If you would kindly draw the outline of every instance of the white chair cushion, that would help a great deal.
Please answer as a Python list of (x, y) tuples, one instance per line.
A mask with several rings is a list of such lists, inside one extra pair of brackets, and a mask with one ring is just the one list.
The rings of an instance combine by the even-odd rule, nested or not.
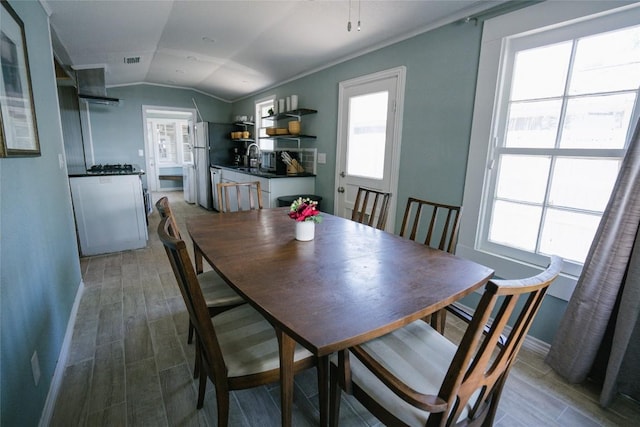
[(214, 270), (211, 270), (198, 275), (198, 280), (200, 284), (203, 295), (208, 307), (225, 306), (244, 302), (243, 298), (234, 291)]
[[(457, 347), (425, 322), (419, 320), (393, 332), (361, 345), (368, 353), (403, 382), (418, 392), (437, 396)], [(414, 407), (398, 397), (365, 367), (354, 355), (350, 355), (350, 361), (352, 380), (370, 396), (398, 418), (410, 426), (425, 426), (430, 413)], [(466, 418), (471, 405), (467, 406), (458, 420)], [(337, 357), (333, 355), (331, 361), (337, 365)], [(477, 397), (473, 396), (471, 403), (475, 402)]]
[[(212, 320), (228, 371), (228, 377), (234, 377), (252, 374), (280, 368), (278, 343), (273, 326), (258, 312), (247, 303), (216, 316)], [(293, 360), (295, 361), (312, 356), (310, 352), (297, 344)]]

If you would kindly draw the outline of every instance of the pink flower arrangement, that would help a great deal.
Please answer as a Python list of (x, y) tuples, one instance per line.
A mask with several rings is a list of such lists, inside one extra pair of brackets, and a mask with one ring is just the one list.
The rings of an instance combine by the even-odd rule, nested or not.
[(294, 201), (291, 205), (289, 213), (288, 212), (289, 217), (299, 222), (308, 221), (313, 221), (319, 224), (322, 220), (322, 217), (320, 216), (320, 212), (317, 208), (317, 201), (313, 201), (308, 198), (304, 198), (300, 197)]

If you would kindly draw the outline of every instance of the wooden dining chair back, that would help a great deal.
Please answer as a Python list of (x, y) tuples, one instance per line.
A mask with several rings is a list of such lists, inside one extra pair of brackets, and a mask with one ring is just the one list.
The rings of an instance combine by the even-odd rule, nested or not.
[[(407, 201), (400, 232), (400, 236), (421, 242), (428, 246), (451, 253), (455, 251), (462, 210), (461, 206), (450, 205), (409, 197)], [(447, 313), (444, 308), (423, 319), (431, 323), (432, 327), (442, 334), (444, 334)]]
[(167, 218), (169, 219), (170, 233), (172, 236), (180, 239), (181, 237), (179, 228), (175, 217), (172, 210), (169, 202), (168, 197), (164, 196), (157, 201), (155, 205), (160, 215), (161, 219)]
[(386, 224), (391, 193), (382, 192), (362, 187), (359, 187), (353, 209), (351, 220), (374, 227), (380, 230), (384, 230)]
[[(235, 307), (211, 318), (195, 271), (191, 263), (185, 242), (170, 235), (170, 221), (166, 218), (161, 220), (157, 230), (159, 238), (163, 244), (169, 259), (187, 309), (189, 317), (194, 325), (200, 351), (199, 387), (197, 408), (202, 408), (204, 401), (207, 378), (214, 384), (217, 404), (218, 426), (225, 426), (229, 423), (229, 390), (250, 388), (275, 382), (279, 379), (279, 355), (277, 338), (272, 325), (259, 313), (248, 304)], [(294, 354), (294, 373), (313, 367), (316, 363), (316, 359), (310, 352), (298, 345)]]
[(223, 213), (246, 210), (263, 209), (263, 202), (260, 183), (258, 180), (253, 182), (239, 183), (230, 182), (217, 184), (217, 190), (219, 205), (219, 211)]
[[(330, 419), (333, 426), (337, 424), (341, 387), (349, 392), (386, 425), (457, 426), (492, 426), (505, 382), (548, 287), (561, 271), (563, 261), (554, 255), (547, 269), (534, 277), (518, 280), (494, 280), (489, 282), (472, 317), (452, 308), (453, 312), (469, 323), (457, 347), (425, 322), (417, 321), (395, 331), (332, 357), (330, 373)], [(513, 322), (510, 329), (506, 329), (508, 320)]]
[[(196, 267), (196, 274), (208, 308), (210, 316), (214, 316), (229, 309), (237, 306), (246, 302), (242, 297), (229, 287), (223, 279), (213, 270), (205, 272), (199, 271)], [(156, 207), (162, 219), (167, 219), (167, 233), (172, 237), (176, 239), (182, 239), (175, 215), (174, 215), (167, 197), (166, 196), (159, 199), (156, 203)], [(194, 327), (190, 319), (188, 330), (188, 337), (187, 341), (190, 345), (193, 339)], [(198, 360), (196, 359), (194, 374), (197, 374), (198, 368)]]
[(457, 240), (462, 210), (461, 206), (443, 204), (415, 198), (409, 196), (403, 218), (400, 235), (415, 241), (420, 241), (427, 245), (450, 253), (454, 253)]

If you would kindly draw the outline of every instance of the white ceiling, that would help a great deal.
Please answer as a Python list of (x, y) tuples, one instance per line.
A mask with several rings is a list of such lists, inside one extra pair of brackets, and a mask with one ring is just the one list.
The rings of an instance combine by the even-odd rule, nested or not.
[[(323, 68), (447, 23), (462, 19), (504, 2), (481, 0), (386, 0), (297, 0), (293, 1), (143, 0), (40, 0), (49, 13), (54, 35), (54, 49), (59, 60), (75, 69), (105, 67), (105, 80), (107, 87), (145, 82), (170, 86), (192, 88), (224, 100), (232, 101), (291, 79)], [(138, 56), (142, 59), (136, 64), (125, 64), (125, 58)], [(352, 29), (347, 31), (350, 10)], [(361, 22), (361, 31), (356, 30), (358, 18)]]

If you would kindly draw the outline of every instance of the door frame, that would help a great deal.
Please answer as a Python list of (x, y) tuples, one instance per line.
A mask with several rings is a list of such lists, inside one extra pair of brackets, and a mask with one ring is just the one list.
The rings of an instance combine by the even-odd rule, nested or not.
[(336, 151), (336, 162), (334, 182), (334, 215), (340, 216), (338, 199), (346, 194), (337, 192), (341, 181), (340, 166), (344, 160), (342, 152), (344, 151), (346, 140), (343, 117), (344, 109), (348, 106), (343, 103), (346, 90), (352, 87), (390, 78), (396, 78), (396, 97), (394, 101), (394, 125), (392, 135), (392, 152), (389, 182), (391, 197), (385, 230), (394, 233), (397, 205), (397, 198), (399, 178), (401, 142), (403, 120), (404, 100), (406, 76), (406, 66), (401, 66), (343, 81), (339, 83), (337, 132)]
[[(142, 120), (144, 140), (145, 165), (146, 169), (147, 185), (149, 191), (161, 191), (159, 180), (159, 172), (157, 164), (157, 156), (158, 158), (157, 148), (153, 143), (151, 135), (148, 134), (147, 121), (149, 117), (148, 110), (158, 110), (167, 112), (192, 113), (190, 118), (179, 117), (189, 121), (189, 133), (191, 140), (191, 145), (193, 145), (193, 123), (195, 122), (197, 110), (193, 108), (187, 108), (151, 105), (142, 104)], [(172, 118), (171, 114), (167, 114), (166, 118)]]

